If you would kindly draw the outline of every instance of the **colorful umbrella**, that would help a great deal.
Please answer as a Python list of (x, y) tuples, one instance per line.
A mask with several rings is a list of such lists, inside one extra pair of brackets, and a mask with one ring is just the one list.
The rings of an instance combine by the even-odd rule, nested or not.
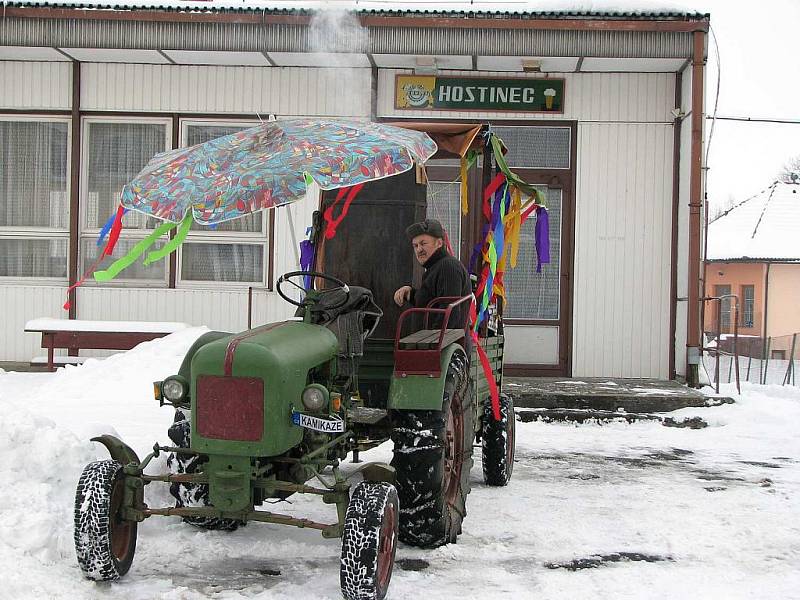
[(301, 199), (313, 179), (324, 190), (346, 187), (398, 174), (411, 169), (414, 162), (423, 163), (436, 153), (437, 146), (427, 134), (398, 127), (354, 120), (294, 119), (262, 123), (255, 127), (194, 146), (157, 154), (135, 179), (124, 187), (121, 200), (123, 206), (175, 223), (182, 222), (189, 211), (196, 222), (206, 225), (227, 221), (262, 209), (284, 205)]

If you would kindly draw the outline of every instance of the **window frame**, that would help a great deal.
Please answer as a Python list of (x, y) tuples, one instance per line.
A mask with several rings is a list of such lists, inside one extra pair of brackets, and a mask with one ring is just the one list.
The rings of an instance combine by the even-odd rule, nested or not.
[[(89, 141), (89, 126), (94, 123), (141, 124), (159, 124), (165, 127), (165, 142), (164, 151), (172, 150), (172, 119), (168, 117), (139, 116), (128, 114), (118, 115), (89, 115), (81, 117), (81, 156), (79, 186), (79, 211), (77, 241), (77, 253), (78, 275), (83, 274), (91, 266), (82, 254), (82, 246), (85, 239), (97, 240), (101, 227), (91, 228), (87, 226), (89, 159), (90, 139)], [(165, 263), (164, 278), (141, 279), (126, 278), (123, 273), (118, 277), (106, 282), (98, 282), (91, 278), (86, 279), (82, 285), (92, 287), (148, 287), (167, 288), (169, 284), (170, 270), (169, 260)], [(153, 230), (125, 228), (124, 221), (119, 240), (140, 242)]]
[(66, 150), (66, 171), (65, 175), (67, 204), (67, 228), (54, 228), (38, 226), (0, 226), (0, 239), (17, 240), (39, 240), (44, 239), (50, 241), (62, 240), (66, 241), (67, 247), (65, 269), (66, 275), (62, 277), (36, 276), (6, 276), (0, 275), (0, 283), (12, 285), (43, 285), (47, 286), (67, 284), (69, 280), (70, 240), (69, 216), (71, 191), (70, 184), (72, 176), (73, 163), (72, 150), (72, 121), (70, 116), (50, 115), (38, 115), (34, 113), (22, 114), (0, 114), (0, 121), (7, 122), (26, 122), (65, 123), (67, 127)]
[[(175, 277), (175, 287), (179, 289), (214, 289), (218, 290), (222, 287), (227, 290), (244, 289), (251, 287), (262, 287), (272, 290), (272, 274), (271, 270), (274, 248), (273, 215), (274, 209), (261, 211), (261, 231), (253, 232), (217, 231), (213, 230), (199, 231), (190, 230), (184, 242), (176, 252)], [(183, 278), (183, 253), (185, 244), (208, 244), (251, 245), (261, 246), (264, 250), (262, 262), (263, 266), (261, 279), (257, 281), (204, 281)], [(237, 126), (252, 127), (259, 124), (259, 120), (212, 118), (187, 118), (179, 118), (178, 129), (179, 148), (187, 147), (189, 126)]]
[(733, 321), (731, 317), (732, 302), (730, 297), (726, 298), (721, 297), (731, 295), (733, 289), (730, 284), (714, 284), (714, 296), (721, 298), (717, 303), (719, 314), (719, 325), (720, 331), (716, 333), (727, 333), (731, 330)]
[[(741, 327), (747, 328), (751, 328), (755, 327), (755, 287), (753, 284), (741, 285), (742, 302)], [(748, 306), (748, 298), (746, 293), (748, 289), (752, 291), (752, 296), (750, 299), (750, 317), (749, 321), (747, 320)]]

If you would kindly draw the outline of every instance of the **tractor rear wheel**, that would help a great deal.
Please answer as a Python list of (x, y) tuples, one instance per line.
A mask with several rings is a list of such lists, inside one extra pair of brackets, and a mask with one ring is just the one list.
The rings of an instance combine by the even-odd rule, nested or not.
[(399, 506), (397, 491), (393, 485), (383, 482), (362, 482), (356, 487), (347, 507), (342, 537), (340, 580), (342, 594), (346, 600), (381, 600), (385, 597), (391, 577), (394, 563), (398, 536)]
[(115, 580), (127, 573), (133, 561), (137, 538), (138, 522), (121, 519), (125, 488), (125, 477), (122, 464), (113, 460), (90, 462), (83, 470), (76, 491), (74, 514), (74, 541), (78, 563), (87, 578), (96, 581)]
[(474, 439), (474, 405), (467, 360), (463, 353), (454, 354), (447, 369), (441, 410), (429, 411), (395, 411), (394, 416), (394, 428), (392, 434), (395, 449), (391, 465), (396, 469), (396, 484), (400, 501), (400, 540), (408, 544), (421, 547), (435, 547), (455, 542), (462, 529), (462, 522), (466, 514), (466, 498), (471, 489), (469, 480), (472, 463), (472, 447)]
[(500, 420), (495, 419), (491, 404), (491, 399), (485, 399), (482, 416), (482, 461), (484, 481), (491, 486), (505, 486), (510, 481), (513, 470), (515, 451), (515, 417), (513, 401), (509, 396), (501, 394), (499, 398)]
[[(176, 501), (176, 507), (210, 506), (209, 495), (209, 489), (207, 484), (194, 484), (173, 482), (170, 486), (170, 492)], [(168, 431), (168, 435), (175, 445), (182, 448), (189, 448), (191, 436), (190, 411), (186, 409), (176, 409), (174, 422)], [(170, 453), (167, 459), (167, 464), (171, 472), (177, 474), (198, 472), (203, 464), (200, 457), (193, 455)], [(203, 529), (212, 530), (235, 531), (242, 523), (236, 520), (211, 517), (183, 517), (184, 522)]]

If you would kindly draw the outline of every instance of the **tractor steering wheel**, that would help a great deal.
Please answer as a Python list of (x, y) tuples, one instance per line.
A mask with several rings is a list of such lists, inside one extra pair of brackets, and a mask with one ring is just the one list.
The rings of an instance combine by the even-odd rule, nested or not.
[[(286, 273), (280, 276), (276, 283), (276, 290), (280, 297), (292, 305), (303, 308), (307, 305), (306, 298), (307, 291), (304, 286), (299, 285), (291, 279), (298, 277), (311, 277), (313, 281), (318, 278), (334, 283), (336, 287), (324, 290), (313, 290), (318, 294), (325, 294), (340, 290), (344, 292), (344, 300), (336, 305), (326, 307), (330, 310), (338, 309), (348, 303), (350, 298), (350, 290), (348, 285), (344, 282), (335, 277), (314, 271), (295, 271)], [(299, 301), (292, 299), (283, 292), (282, 287), (283, 283), (288, 283), (301, 290), (304, 294), (303, 298)]]

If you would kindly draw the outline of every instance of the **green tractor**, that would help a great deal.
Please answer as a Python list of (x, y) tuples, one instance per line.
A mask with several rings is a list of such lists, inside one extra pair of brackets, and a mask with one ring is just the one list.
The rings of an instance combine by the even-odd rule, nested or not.
[[(435, 299), (428, 307), (405, 310), (387, 324), (375, 296), (391, 314), (389, 277), (369, 271), (378, 294), (364, 286), (349, 285), (333, 274), (336, 245), (332, 243), (314, 260), (317, 268), (328, 262), (327, 273), (312, 271), (289, 272), (278, 279), (275, 289), (282, 298), (298, 307), (296, 318), (259, 326), (237, 334), (208, 332), (191, 346), (177, 374), (154, 384), (156, 401), (175, 407), (175, 420), (168, 434), (174, 445), (156, 445), (142, 461), (128, 445), (108, 434), (94, 439), (107, 447), (112, 459), (87, 464), (78, 483), (75, 506), (75, 544), (79, 565), (90, 580), (114, 580), (126, 574), (134, 557), (138, 523), (153, 515), (176, 516), (201, 528), (233, 530), (253, 520), (320, 530), (324, 538), (342, 538), (340, 577), (342, 595), (348, 599), (383, 599), (392, 574), (397, 541), (428, 548), (457, 541), (465, 517), (474, 442), (482, 442), (484, 479), (488, 485), (506, 485), (512, 473), (514, 452), (514, 415), (510, 398), (500, 396), (501, 420), (494, 419), (489, 398), (489, 385), (467, 328), (448, 328), (452, 316), (468, 309), (472, 296)], [(336, 507), (337, 519), (327, 524), (267, 510), (261, 505), (283, 500), (294, 494), (311, 494)], [(489, 327), (483, 327), (479, 341), (490, 362), (495, 384), (501, 385), (503, 349), (502, 321), (496, 313)], [(153, 482), (168, 483), (176, 506), (152, 507), (144, 502), (144, 487)], [(391, 463), (361, 463), (357, 455), (391, 439), (395, 447)], [(145, 475), (147, 465), (163, 452), (168, 454), (169, 474)], [(397, 257), (412, 258), (404, 240)], [(401, 275), (414, 267), (405, 261)], [(351, 268), (364, 273), (362, 261)]]

